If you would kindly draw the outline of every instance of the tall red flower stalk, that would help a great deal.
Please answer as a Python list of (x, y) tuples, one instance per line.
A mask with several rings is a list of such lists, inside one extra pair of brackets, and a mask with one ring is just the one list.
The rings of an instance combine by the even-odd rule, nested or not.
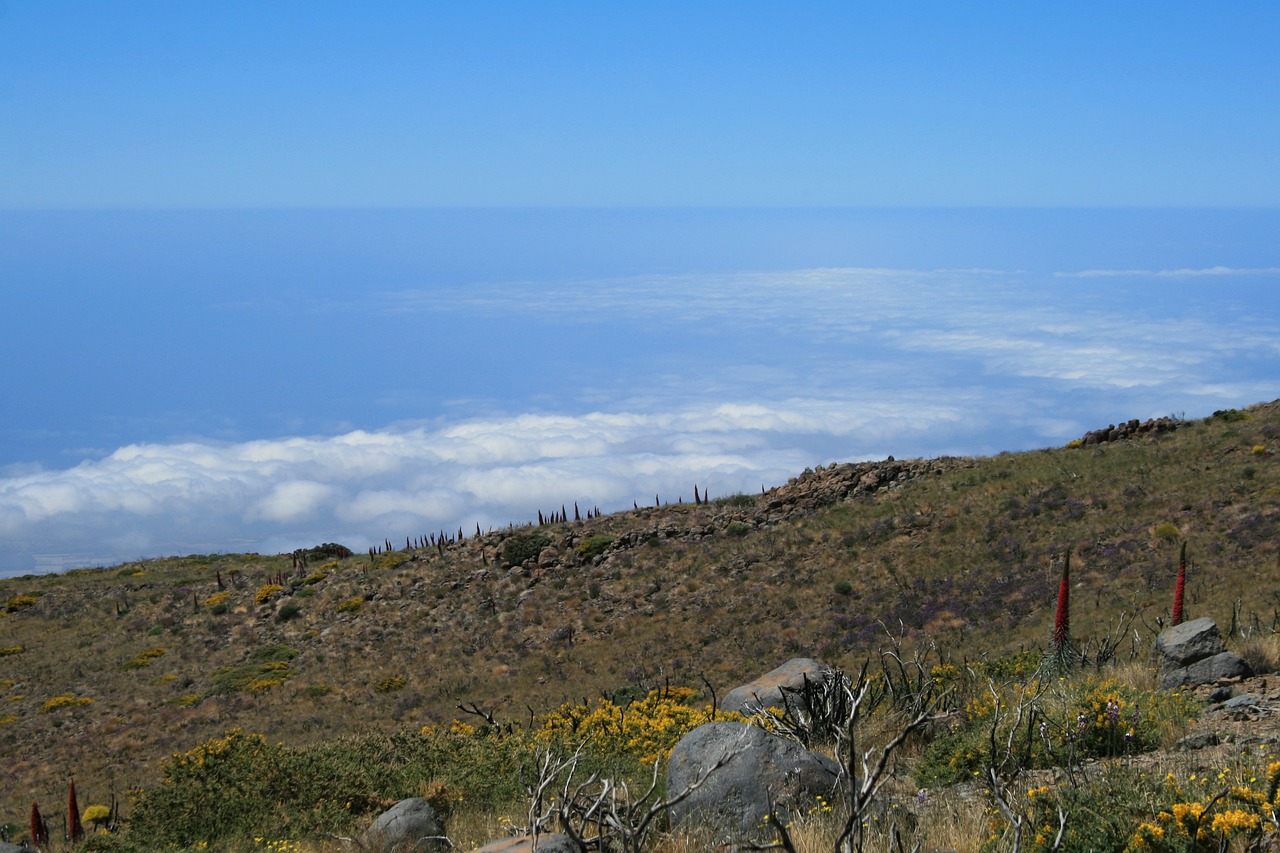
[(77, 800), (74, 778), (70, 783), (68, 798), (68, 837), (72, 843), (82, 840), (84, 836)]
[(1183, 620), (1183, 611), (1186, 568), (1186, 542), (1184, 541), (1181, 547), (1180, 564), (1175, 587), (1172, 620), (1173, 625), (1181, 624)]
[(1059, 588), (1053, 636), (1053, 644), (1056, 649), (1066, 646), (1070, 641), (1069, 610), (1069, 586), (1070, 552), (1066, 552), (1064, 566)]
[(34, 801), (31, 808), (30, 825), (31, 843), (33, 847), (38, 848), (42, 847), (48, 843), (48, 835), (47, 828), (38, 808), (38, 804)]

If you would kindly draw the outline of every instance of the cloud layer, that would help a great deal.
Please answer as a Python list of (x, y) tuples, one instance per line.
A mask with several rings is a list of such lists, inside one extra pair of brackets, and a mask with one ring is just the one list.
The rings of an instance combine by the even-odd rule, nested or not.
[[(1090, 270), (1041, 278), (989, 270), (918, 271), (825, 269), (781, 273), (630, 278), (570, 282), (513, 292), (510, 285), (445, 292), (397, 291), (312, 310), (368, 315), (443, 312), (481, 329), (488, 320), (518, 314), (559, 337), (616, 332), (619, 344), (576, 378), (575, 390), (548, 401), (516, 401), (517, 411), (453, 417), (324, 435), (232, 442), (206, 440), (133, 444), (62, 471), (15, 465), (0, 481), (0, 573), (58, 569), (160, 554), (250, 550), (272, 553), (333, 540), (354, 548), (439, 531), (499, 527), (572, 503), (608, 510), (691, 497), (694, 484), (716, 496), (778, 484), (806, 467), (837, 460), (951, 453), (983, 453), (1060, 443), (1112, 420), (1184, 412), (1195, 414), (1280, 396), (1280, 326), (1275, 303), (1209, 289), (1224, 279), (1248, 280), (1256, 293), (1271, 294), (1280, 270), (1208, 269), (1164, 272)], [(1176, 279), (1191, 288), (1170, 299), (1167, 281)], [(504, 355), (516, 370), (522, 350)]]

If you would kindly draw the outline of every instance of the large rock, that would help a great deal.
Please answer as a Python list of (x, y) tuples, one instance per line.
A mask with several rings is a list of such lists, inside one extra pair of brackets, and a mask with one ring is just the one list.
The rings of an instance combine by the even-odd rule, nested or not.
[(473, 853), (583, 853), (582, 849), (570, 836), (558, 833), (552, 834), (540, 834), (536, 840), (530, 835), (524, 835), (493, 841), (471, 852)]
[(435, 810), (425, 798), (411, 798), (400, 801), (378, 817), (365, 833), (363, 841), (366, 849), (399, 853), (431, 853), (448, 850), (451, 846), (445, 837), (444, 828)]
[(1167, 689), (1191, 685), (1210, 684), (1223, 679), (1238, 677), (1248, 677), (1252, 675), (1251, 666), (1235, 652), (1225, 651), (1210, 657), (1198, 660), (1187, 666), (1167, 671), (1162, 677), (1161, 687)]
[[(721, 710), (749, 713), (749, 706), (783, 709), (789, 695), (782, 688), (796, 691), (803, 690), (806, 677), (810, 684), (815, 684), (832, 673), (832, 668), (818, 661), (808, 658), (796, 658), (789, 661), (749, 683), (735, 688), (726, 694), (720, 704)], [(792, 703), (799, 698), (796, 694), (790, 694)]]
[[(704, 825), (723, 835), (740, 838), (748, 835), (766, 819), (771, 803), (785, 820), (793, 806), (802, 810), (812, 805), (818, 796), (831, 800), (836, 795), (840, 774), (839, 766), (831, 758), (806, 750), (797, 743), (772, 734), (760, 728), (733, 722), (704, 724), (685, 735), (672, 750), (668, 766), (666, 796), (673, 799), (702, 779), (706, 779), (686, 798), (670, 808), (672, 825), (688, 822)], [(729, 756), (723, 765), (710, 770), (725, 756)]]
[(1185, 667), (1195, 662), (1220, 654), (1226, 650), (1222, 637), (1216, 624), (1211, 618), (1204, 617), (1164, 629), (1153, 644), (1153, 651), (1161, 668), (1167, 670)]

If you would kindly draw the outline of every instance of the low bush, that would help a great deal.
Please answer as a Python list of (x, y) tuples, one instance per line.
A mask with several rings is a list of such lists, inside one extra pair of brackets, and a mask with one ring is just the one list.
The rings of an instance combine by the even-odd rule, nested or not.
[(596, 534), (584, 538), (574, 549), (577, 554), (586, 560), (590, 560), (604, 553), (615, 541), (615, 537), (603, 534)]
[[(1072, 681), (1061, 681), (1045, 686), (1035, 680), (995, 685), (986, 692), (976, 691), (965, 703), (957, 729), (932, 741), (924, 751), (914, 773), (921, 786), (947, 785), (983, 777), (986, 766), (1004, 760), (1022, 769), (1076, 766), (1085, 760), (1139, 754), (1159, 748), (1169, 732), (1185, 727), (1200, 703), (1188, 694), (1137, 690), (1110, 679), (1088, 676)], [(1015, 745), (1011, 755), (993, 756), (991, 750), (993, 726), (996, 732), (995, 743)], [(1023, 707), (1022, 732), (1011, 733), (1017, 707)]]
[(549, 537), (537, 531), (522, 531), (509, 536), (502, 542), (501, 553), (504, 566), (508, 568), (518, 566), (530, 559), (535, 559), (539, 554), (551, 541)]

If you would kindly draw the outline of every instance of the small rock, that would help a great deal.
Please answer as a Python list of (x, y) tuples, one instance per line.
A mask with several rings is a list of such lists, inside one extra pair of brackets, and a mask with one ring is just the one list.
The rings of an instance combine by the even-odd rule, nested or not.
[(1229, 686), (1223, 686), (1214, 690), (1207, 696), (1207, 700), (1211, 703), (1222, 703), (1231, 698), (1234, 692), (1233, 688)]
[(510, 838), (496, 840), (476, 849), (471, 853), (582, 853), (582, 848), (567, 835), (558, 833), (539, 835), (535, 843), (534, 838), (530, 835), (515, 836)]
[(409, 798), (399, 802), (378, 817), (364, 834), (364, 845), (368, 850), (422, 853), (431, 853), (448, 850), (450, 845), (445, 836), (444, 828), (434, 809), (425, 798)]
[(1175, 744), (1175, 749), (1179, 751), (1191, 751), (1203, 749), (1216, 746), (1221, 742), (1216, 732), (1202, 732), (1183, 737)]

